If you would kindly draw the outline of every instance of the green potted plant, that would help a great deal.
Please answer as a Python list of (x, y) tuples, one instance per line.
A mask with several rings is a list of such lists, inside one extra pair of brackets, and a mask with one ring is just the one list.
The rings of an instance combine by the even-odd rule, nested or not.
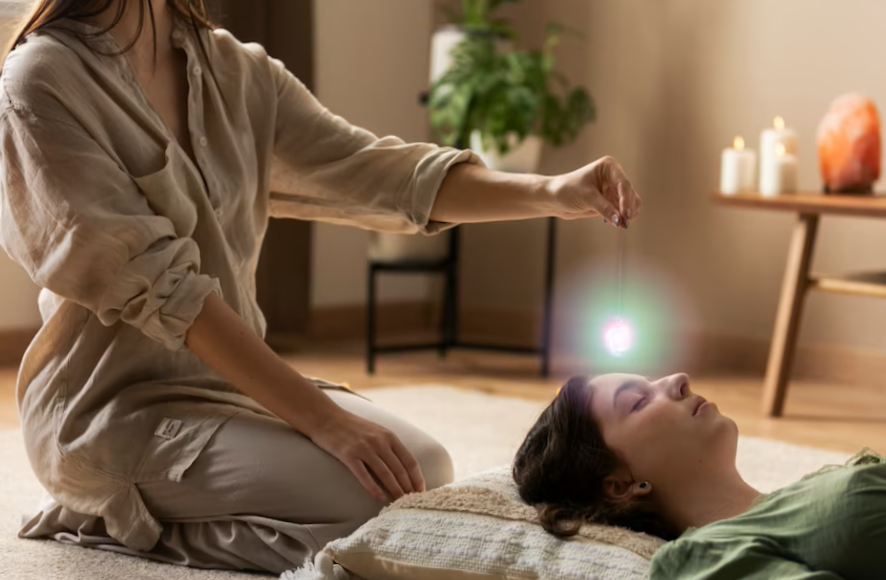
[(460, 0), (460, 12), (444, 6), (449, 23), (439, 28), (432, 37), (431, 56), (431, 83), (435, 82), (451, 67), (452, 57), (452, 50), (470, 35), (480, 35), (494, 38), (500, 51), (511, 50), (511, 41), (515, 35), (513, 29), (506, 21), (495, 16), (498, 9), (504, 4), (520, 2), (517, 0)]
[(470, 146), (494, 169), (519, 172), (537, 172), (543, 143), (559, 147), (574, 140), (585, 125), (595, 120), (595, 106), (584, 87), (571, 87), (566, 78), (555, 69), (554, 50), (562, 38), (564, 28), (549, 23), (543, 47), (537, 50), (502, 50), (497, 40), (501, 35), (487, 32), (500, 29), (501, 24), (489, 21), (483, 33), (468, 33), (451, 51), (451, 63), (432, 85), (428, 102), (431, 124), (443, 144), (462, 147)]
[[(544, 47), (537, 51), (514, 50), (513, 41), (516, 35), (509, 24), (496, 16), (500, 6), (520, 0), (461, 0), (460, 11), (450, 13), (450, 24), (434, 33), (431, 50), (431, 88), (428, 101), (432, 126), (446, 145), (464, 147), (470, 146), (491, 168), (519, 172), (533, 172), (537, 170), (543, 144), (562, 145), (574, 139), (584, 125), (594, 119), (594, 105), (582, 88), (570, 88), (566, 79), (555, 70), (553, 52), (563, 33), (563, 28), (549, 24)], [(370, 259), (382, 261), (437, 260), (448, 255), (449, 233), (427, 237), (371, 231), (368, 252)]]
[[(489, 39), (501, 53), (512, 49), (510, 40), (515, 35), (508, 23), (496, 16), (497, 10), (504, 4), (517, 2), (520, 0), (461, 0), (458, 10), (449, 11), (448, 17), (450, 24), (441, 28), (433, 35), (431, 49), (430, 84), (434, 84), (451, 66), (453, 49), (468, 37), (480, 37)], [(414, 261), (431, 261), (443, 259), (448, 253), (450, 232), (435, 236), (410, 235), (382, 232), (370, 232), (368, 255), (371, 260), (391, 262)]]

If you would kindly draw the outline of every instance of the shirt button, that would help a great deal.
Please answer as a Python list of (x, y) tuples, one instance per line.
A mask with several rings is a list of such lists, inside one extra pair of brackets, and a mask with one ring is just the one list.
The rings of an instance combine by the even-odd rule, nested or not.
[(199, 65), (194, 67), (193, 67), (192, 71), (195, 76), (199, 76), (202, 75), (202, 69)]
[(177, 41), (181, 41), (183, 37), (182, 32), (179, 30), (174, 30), (172, 34), (172, 38)]
[(224, 211), (220, 208), (219, 208), (215, 210), (215, 214), (216, 214), (218, 218), (222, 218), (224, 214)]
[(199, 139), (199, 143), (202, 147), (206, 147), (208, 144), (208, 140), (205, 136), (201, 136)]

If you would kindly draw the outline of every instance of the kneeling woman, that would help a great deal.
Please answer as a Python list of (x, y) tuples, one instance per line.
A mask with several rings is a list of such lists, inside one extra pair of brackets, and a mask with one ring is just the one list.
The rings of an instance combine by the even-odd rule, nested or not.
[(691, 392), (688, 376), (679, 374), (653, 381), (634, 375), (610, 374), (593, 378), (577, 377), (569, 381), (533, 427), (516, 456), (513, 473), (523, 499), (539, 507), (543, 524), (550, 532), (564, 537), (574, 534), (582, 522), (615, 525), (669, 539), (651, 561), (651, 580), (731, 580), (735, 579), (860, 580), (883, 577), (882, 549), (886, 546), (886, 459), (865, 449), (842, 467), (827, 467), (771, 494), (760, 494), (741, 478), (735, 464), (738, 436), (735, 422), (720, 414), (716, 405)]

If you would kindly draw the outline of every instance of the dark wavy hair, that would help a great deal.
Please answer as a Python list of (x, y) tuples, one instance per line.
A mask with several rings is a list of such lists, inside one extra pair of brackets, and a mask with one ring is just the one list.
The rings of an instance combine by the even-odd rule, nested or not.
[(551, 404), (546, 408), (528, 434), (516, 456), (513, 467), (513, 476), (522, 499), (538, 509), (541, 523), (548, 532), (561, 537), (575, 536), (583, 523), (613, 525), (671, 540), (680, 536), (679, 531), (661, 517), (650, 497), (614, 500), (605, 493), (604, 479), (624, 463), (621, 458), (606, 446), (601, 430), (591, 411), (594, 390), (588, 376), (576, 376), (568, 381)]

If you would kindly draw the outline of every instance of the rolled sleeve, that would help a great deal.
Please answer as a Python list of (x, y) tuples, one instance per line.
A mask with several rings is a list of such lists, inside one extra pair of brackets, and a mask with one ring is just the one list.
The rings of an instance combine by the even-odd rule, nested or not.
[(29, 111), (10, 107), (0, 116), (0, 142), (3, 148), (0, 181), (0, 242), (10, 257), (24, 268), (36, 284), (91, 310), (103, 324), (109, 326), (123, 320), (172, 350), (184, 349), (185, 336), (210, 292), (222, 293), (217, 280), (200, 272), (200, 250), (194, 239), (178, 236), (170, 218), (155, 214), (131, 177), (77, 124), (42, 118)]
[(449, 148), (437, 148), (435, 152), (426, 156), (420, 160), (415, 170), (415, 183), (413, 187), (413, 192), (406, 197), (411, 203), (406, 213), (412, 223), (417, 227), (418, 231), (427, 235), (435, 234), (455, 226), (457, 223), (430, 221), (430, 215), (440, 188), (449, 170), (456, 165), (461, 163), (484, 164), (478, 156), (469, 150), (461, 151)]
[[(183, 350), (187, 332), (202, 309), (206, 297), (213, 292), (221, 296), (221, 289), (217, 279), (199, 273), (199, 253), (195, 243), (190, 239), (161, 242), (162, 247), (155, 256), (153, 251), (145, 253), (128, 262), (118, 273), (116, 283), (110, 285), (97, 310), (97, 314), (102, 323), (109, 326), (120, 320), (139, 329), (147, 336), (161, 343), (171, 350)], [(160, 264), (152, 264), (156, 259)]]
[(454, 165), (461, 163), (484, 164), (472, 151), (442, 147), (427, 143), (406, 143), (395, 136), (379, 137), (368, 131), (355, 126), (323, 107), (304, 85), (277, 60), (268, 59), (277, 88), (277, 117), (271, 180), (270, 216), (317, 220), (355, 226), (365, 229), (410, 233), (434, 234), (457, 225), (453, 223), (431, 222), (430, 215), (436, 196), (447, 173)]

